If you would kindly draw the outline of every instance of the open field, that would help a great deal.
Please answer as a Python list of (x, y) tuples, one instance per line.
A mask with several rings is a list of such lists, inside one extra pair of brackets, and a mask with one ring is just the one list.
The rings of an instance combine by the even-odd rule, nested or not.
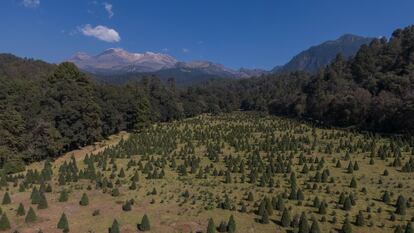
[[(295, 232), (306, 231), (306, 225), (314, 231), (317, 224), (320, 232), (341, 232), (345, 219), (349, 219), (352, 232), (394, 232), (395, 226), (400, 225), (404, 228), (414, 215), (413, 203), (414, 181), (413, 169), (414, 163), (408, 161), (414, 156), (413, 140), (399, 137), (381, 137), (377, 135), (356, 133), (335, 129), (323, 129), (293, 120), (250, 113), (237, 112), (217, 116), (205, 115), (177, 122), (158, 124), (135, 134), (121, 133), (102, 143), (69, 153), (52, 162), (35, 163), (27, 166), (26, 172), (7, 176), (7, 184), (2, 177), (1, 198), (7, 192), (11, 198), (11, 203), (1, 205), (2, 210), (8, 217), (12, 228), (6, 232), (63, 232), (56, 227), (63, 212), (67, 216), (70, 232), (107, 232), (115, 219), (119, 222), (120, 232), (135, 232), (144, 214), (148, 215), (151, 228), (149, 232), (160, 233), (169, 232), (173, 233), (206, 232), (208, 220), (212, 218), (217, 228), (223, 220), (226, 224), (232, 214), (236, 224), (235, 232), (246, 233)], [(21, 202), (26, 214), (32, 206), (38, 218), (33, 223), (25, 223), (25, 216), (17, 216), (16, 211)], [(31, 197), (35, 186), (46, 198), (48, 207), (40, 210)], [(85, 206), (79, 205), (83, 192), (88, 196), (89, 204)], [(62, 190), (68, 190), (68, 200), (64, 202), (59, 201)], [(289, 213), (288, 227), (281, 222), (283, 212)], [(123, 204), (133, 199), (130, 212), (123, 210)], [(403, 199), (397, 209), (396, 202), (400, 195)], [(356, 221), (358, 213), (361, 217)]]

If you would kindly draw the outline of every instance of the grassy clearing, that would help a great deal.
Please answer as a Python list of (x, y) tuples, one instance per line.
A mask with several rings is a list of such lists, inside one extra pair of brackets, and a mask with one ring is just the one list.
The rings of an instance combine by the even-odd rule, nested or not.
[[(145, 213), (149, 216), (152, 232), (206, 232), (208, 219), (212, 218), (217, 226), (233, 215), (236, 222), (236, 232), (254, 232), (261, 233), (299, 231), (295, 223), (288, 227), (281, 227), (281, 210), (271, 209), (268, 224), (261, 224), (260, 203), (266, 197), (271, 200), (280, 197), (293, 218), (305, 212), (310, 226), (312, 217), (318, 221), (320, 232), (339, 232), (347, 216), (351, 220), (353, 232), (393, 232), (396, 225), (406, 225), (413, 215), (412, 201), (414, 188), (414, 174), (400, 171), (412, 156), (412, 141), (399, 138), (386, 138), (375, 135), (355, 133), (336, 129), (322, 129), (292, 120), (249, 113), (233, 113), (217, 116), (203, 116), (176, 122), (155, 125), (138, 134), (121, 133), (104, 142), (69, 153), (51, 163), (50, 170), (54, 172), (50, 180), (39, 178), (29, 182), (26, 173), (8, 178), (8, 186), (2, 186), (2, 194), (8, 191), (13, 203), (1, 206), (10, 220), (12, 230), (22, 232), (63, 232), (56, 227), (62, 212), (66, 214), (69, 222), (70, 232), (107, 232), (114, 219), (118, 221), (122, 232), (137, 232), (137, 225)], [(48, 204), (48, 209), (37, 210), (37, 205), (31, 204), (30, 196), (33, 187), (40, 187), (41, 183), (50, 184), (53, 191), (45, 193)], [(35, 210), (39, 220), (30, 224), (24, 223), (24, 217), (15, 216), (19, 203), (23, 203), (26, 213), (31, 205)], [(395, 214), (398, 195), (403, 195), (406, 200), (406, 215)], [(354, 196), (355, 203), (346, 211), (339, 202), (341, 194)], [(73, 158), (76, 162), (77, 182), (62, 174), (71, 169)], [(320, 214), (314, 204), (315, 197), (327, 203), (326, 214)], [(58, 201), (62, 189), (70, 190), (68, 202)], [(360, 210), (364, 216), (365, 226), (356, 226), (355, 220)], [(130, 211), (123, 211), (122, 206), (126, 200), (135, 199)], [(289, 198), (293, 188), (302, 191), (303, 198)], [(79, 202), (84, 192), (89, 198), (89, 205), (80, 207)], [(26, 169), (44, 170), (45, 162), (30, 165)], [(135, 190), (131, 190), (131, 179), (136, 172), (139, 177)], [(318, 174), (323, 174), (325, 170), (330, 171), (325, 180), (314, 179)], [(386, 190), (390, 195), (390, 203), (384, 203), (381, 198)], [(348, 169), (349, 162), (357, 168), (351, 174)], [(349, 187), (353, 177), (356, 181), (357, 188)], [(111, 196), (115, 187), (119, 192), (119, 196)], [(25, 185), (26, 191), (19, 191), (19, 185)], [(254, 200), (247, 200), (250, 192)], [(292, 183), (293, 172), (297, 182)], [(402, 164), (392, 164), (398, 159)], [(65, 184), (60, 181), (64, 176)], [(339, 160), (341, 167), (336, 166)], [(242, 212), (243, 205), (246, 211)]]

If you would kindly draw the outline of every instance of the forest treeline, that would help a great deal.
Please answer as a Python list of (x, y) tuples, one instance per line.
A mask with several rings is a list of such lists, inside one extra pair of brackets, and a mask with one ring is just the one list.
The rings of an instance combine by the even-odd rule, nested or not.
[(396, 30), (390, 39), (375, 39), (368, 45), (363, 45), (354, 58), (346, 60), (340, 55), (328, 66), (322, 69), (315, 75), (299, 72), (287, 74), (274, 74), (263, 77), (239, 80), (219, 79), (212, 79), (200, 85), (183, 88), (176, 87), (173, 77), (165, 84), (155, 77), (147, 77), (121, 86), (97, 83), (77, 69), (75, 65), (66, 62), (57, 66), (6, 55), (0, 68), (0, 165), (16, 166), (21, 161), (29, 162), (59, 155), (60, 153), (93, 143), (107, 136), (123, 130), (133, 131), (153, 122), (162, 122), (194, 116), (203, 113), (216, 113), (233, 111), (238, 109), (247, 110), (266, 111), (272, 114), (294, 117), (316, 121), (321, 124), (344, 127), (353, 126), (366, 130), (391, 133), (414, 133), (414, 25), (403, 29)]

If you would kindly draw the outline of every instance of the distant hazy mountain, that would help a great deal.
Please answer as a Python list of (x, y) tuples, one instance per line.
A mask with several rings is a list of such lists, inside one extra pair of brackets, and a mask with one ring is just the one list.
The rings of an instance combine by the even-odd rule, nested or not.
[(165, 54), (149, 52), (141, 53), (131, 53), (119, 48), (111, 48), (95, 56), (91, 56), (85, 53), (77, 53), (67, 61), (75, 63), (80, 69), (93, 74), (102, 80), (111, 82), (122, 83), (126, 80), (130, 80), (145, 75), (155, 74), (161, 78), (167, 78), (174, 77), (176, 81), (185, 83), (189, 82), (205, 80), (212, 77), (229, 78), (246, 78), (254, 76), (259, 76), (268, 72), (267, 71), (256, 69), (247, 69), (243, 68), (239, 70), (234, 70), (226, 67), (220, 64), (207, 61), (203, 61), (181, 62), (170, 56)]
[(91, 56), (85, 53), (77, 53), (69, 60), (77, 65), (81, 69), (96, 74), (119, 74), (139, 72), (152, 72), (173, 67), (178, 61), (170, 56), (164, 54), (148, 52), (144, 53), (130, 53), (122, 49), (114, 48), (108, 49), (101, 53), (95, 56)]
[(338, 53), (340, 53), (346, 57), (354, 56), (359, 49), (363, 44), (368, 44), (374, 39), (350, 34), (346, 34), (333, 41), (327, 41), (319, 45), (313, 46), (306, 50), (293, 57), (286, 65), (276, 67), (271, 71), (276, 72), (308, 71), (307, 72), (315, 73), (318, 69), (327, 65), (335, 58)]
[[(250, 69), (242, 68), (238, 70), (231, 69), (217, 63), (205, 61), (182, 62), (166, 54), (149, 52), (141, 53), (131, 53), (119, 48), (113, 49), (109, 49), (95, 56), (91, 56), (85, 53), (76, 53), (69, 61), (73, 62), (82, 70), (92, 74), (98, 79), (112, 83), (125, 83), (126, 81), (135, 80), (147, 75), (155, 75), (164, 80), (174, 77), (177, 84), (186, 85), (198, 83), (211, 78), (227, 78), (232, 79), (247, 78), (255, 76), (259, 76), (273, 72), (278, 72), (303, 71), (314, 72), (321, 67), (325, 66), (330, 63), (337, 54), (341, 53), (347, 57), (355, 55), (361, 45), (369, 43), (372, 39), (349, 34), (345, 34), (336, 40), (328, 41), (310, 48), (297, 55), (285, 65), (276, 67), (272, 71), (268, 71), (259, 69)], [(34, 79), (47, 76), (54, 70), (55, 65), (38, 60), (22, 58), (17, 57), (11, 54), (0, 54), (0, 76), (7, 77), (14, 79)]]

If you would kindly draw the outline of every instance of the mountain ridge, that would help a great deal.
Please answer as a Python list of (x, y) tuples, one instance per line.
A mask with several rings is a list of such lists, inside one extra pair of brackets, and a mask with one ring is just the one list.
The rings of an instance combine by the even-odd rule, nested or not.
[(285, 65), (281, 66), (277, 66), (272, 69), (272, 72), (282, 72), (286, 73), (296, 71), (305, 71), (310, 73), (314, 73), (331, 63), (338, 53), (340, 53), (346, 58), (354, 56), (362, 45), (371, 43), (370, 42), (375, 38), (359, 36), (351, 33), (346, 33), (334, 40), (329, 40), (321, 43), (317, 45), (312, 46), (307, 49), (302, 51), (296, 55), (289, 61)]
[(128, 81), (134, 77), (139, 77), (145, 75), (156, 75), (163, 79), (173, 77), (179, 82), (193, 82), (188, 79), (196, 79), (196, 81), (203, 81), (210, 78), (214, 78), (218, 77), (235, 79), (248, 78), (255, 76), (260, 76), (269, 73), (267, 70), (241, 68), (236, 70), (226, 67), (222, 64), (210, 61), (197, 60), (188, 62), (180, 61), (167, 54), (150, 52), (136, 53), (132, 53), (120, 48), (111, 48), (93, 56), (83, 52), (76, 52), (68, 61), (72, 62), (82, 70), (95, 75), (99, 80), (113, 82), (116, 78), (112, 76), (117, 76), (124, 80), (126, 76)]
[[(197, 60), (187, 62), (181, 61), (167, 54), (151, 52), (135, 53), (129, 52), (121, 48), (109, 48), (98, 54), (93, 56), (83, 52), (75, 53), (68, 61), (75, 63), (82, 70), (94, 74), (99, 78), (107, 81), (109, 76), (120, 76), (125, 77), (140, 76), (150, 74), (161, 76), (161, 78), (166, 78), (173, 77), (180, 81), (188, 82), (191, 79), (205, 80), (212, 77), (216, 77), (236, 79), (255, 77), (265, 75), (272, 73), (286, 73), (300, 71), (314, 73), (331, 63), (339, 52), (346, 58), (354, 56), (360, 47), (365, 44), (369, 44), (374, 38), (359, 36), (351, 33), (347, 33), (335, 39), (326, 41), (308, 48), (299, 53), (284, 65), (276, 66), (272, 70), (242, 68), (238, 69), (231, 69), (219, 63), (208, 61)], [(110, 80), (114, 81), (117, 77), (111, 77)]]

